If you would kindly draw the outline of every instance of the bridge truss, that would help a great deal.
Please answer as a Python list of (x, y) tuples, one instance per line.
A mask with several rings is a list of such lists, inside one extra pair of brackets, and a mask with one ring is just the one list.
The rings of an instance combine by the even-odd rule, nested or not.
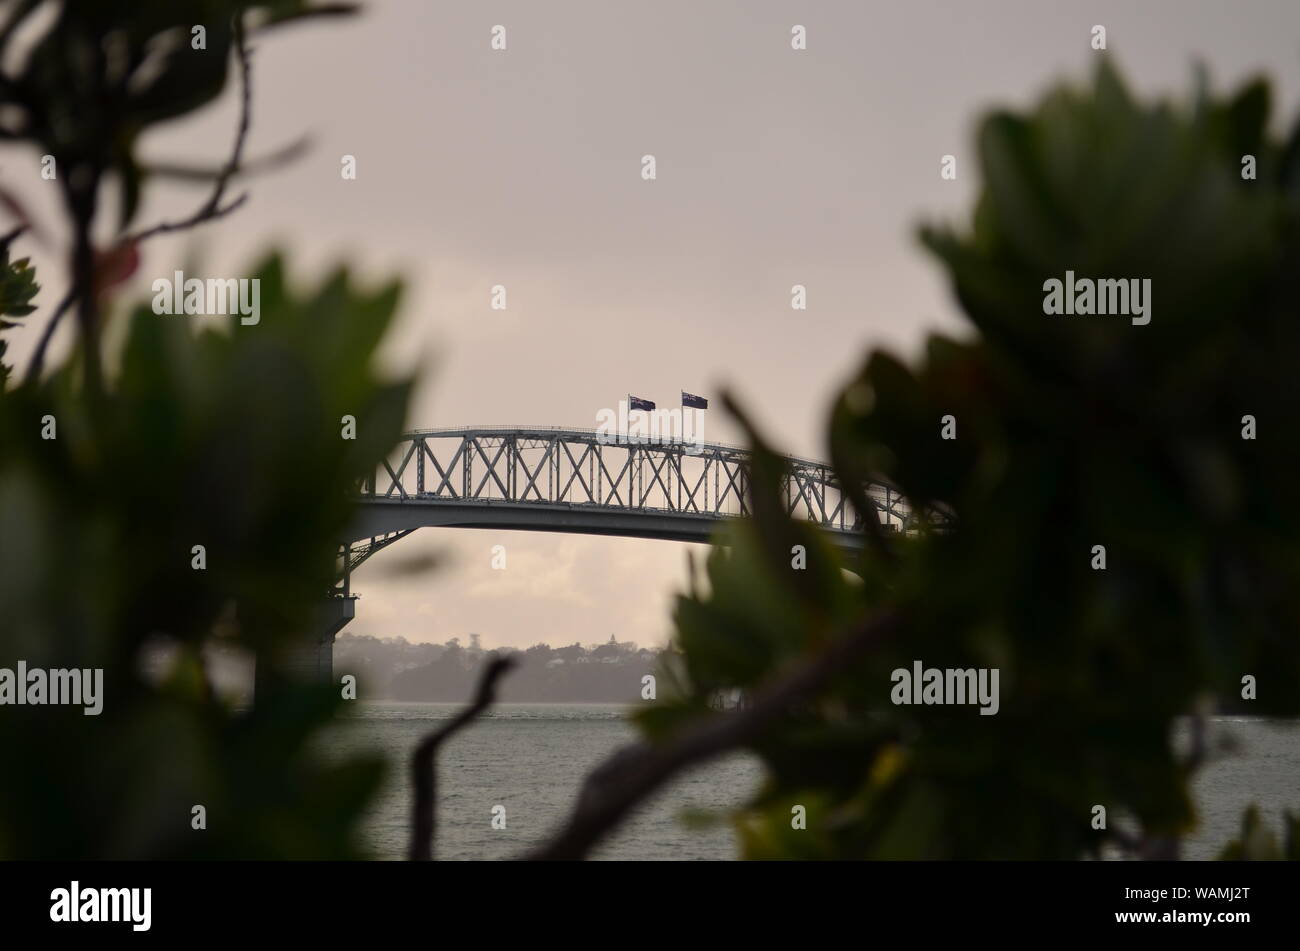
[[(631, 437), (578, 429), (474, 427), (419, 431), (406, 434), (388, 459), (359, 488), (360, 517), (353, 542), (342, 551), (344, 578), (370, 555), (424, 525), (579, 532), (705, 542), (720, 520), (749, 516), (750, 451), (717, 443), (647, 442)], [(823, 528), (843, 547), (860, 548), (862, 523), (832, 470), (823, 463), (788, 456), (781, 494), (789, 514)], [(886, 530), (908, 531), (915, 515), (894, 487), (882, 482), (867, 485), (867, 496)]]

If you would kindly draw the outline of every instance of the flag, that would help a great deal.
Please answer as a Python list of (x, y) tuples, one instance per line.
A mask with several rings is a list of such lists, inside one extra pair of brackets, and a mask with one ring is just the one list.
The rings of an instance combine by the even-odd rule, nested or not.
[(654, 411), (657, 405), (652, 401), (639, 398), (629, 395), (629, 409), (632, 411), (640, 410), (645, 411)]
[(687, 408), (708, 409), (708, 399), (682, 391), (681, 396), (682, 402), (682, 406)]

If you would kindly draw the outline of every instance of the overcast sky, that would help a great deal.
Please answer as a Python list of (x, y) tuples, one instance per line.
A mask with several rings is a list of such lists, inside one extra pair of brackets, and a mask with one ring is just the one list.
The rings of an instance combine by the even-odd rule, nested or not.
[[(410, 428), (513, 423), (594, 427), (597, 413), (630, 392), (675, 407), (679, 389), (713, 397), (728, 383), (790, 452), (822, 457), (824, 418), (830, 398), (872, 346), (911, 352), (929, 331), (965, 329), (942, 275), (914, 240), (919, 221), (962, 217), (974, 194), (973, 121), (990, 104), (1028, 106), (1055, 77), (1083, 78), (1100, 55), (1113, 57), (1142, 93), (1183, 93), (1196, 58), (1207, 61), (1220, 88), (1263, 70), (1276, 80), (1283, 114), (1293, 114), (1300, 91), (1300, 4), (1293, 0), (989, 0), (911, 0), (889, 3), (774, 0), (443, 2), (369, 0), (363, 17), (288, 29), (261, 40), (255, 53), (254, 156), (310, 132), (314, 149), (293, 166), (252, 181), (250, 205), (194, 237), (149, 245), (138, 276), (140, 293), (197, 249), (211, 276), (238, 276), (266, 246), (285, 245), (297, 276), (315, 280), (330, 263), (347, 258), (375, 277), (401, 272), (411, 291), (385, 356), (394, 369), (422, 371)], [(487, 647), (617, 639), (658, 645), (668, 638), (670, 598), (685, 577), (685, 544), (582, 536), (426, 529), (375, 557), (353, 577), (361, 599), (350, 632), (438, 641), (477, 632)], [(231, 96), (199, 117), (169, 126), (146, 142), (151, 157), (216, 159), (228, 149), (235, 112)], [(139, 223), (189, 209), (202, 195), (177, 189), (154, 193)], [(34, 158), (0, 151), (0, 174), (10, 183), (36, 181)], [(398, 563), (435, 549), (447, 559), (437, 570), (403, 575)], [(43, 220), (53, 222), (53, 189), (18, 188)], [(736, 438), (720, 411), (709, 410), (707, 438)], [(11, 334), (14, 361), (23, 366), (37, 334)], [(940, 159), (957, 155), (958, 182), (940, 181)], [(1107, 27), (1108, 52), (1090, 49), (1092, 25)], [(790, 287), (807, 286), (808, 310), (790, 309)], [(493, 284), (508, 288), (508, 310), (489, 308)], [(38, 254), (51, 303), (57, 265)], [(343, 154), (357, 156), (357, 180), (340, 179)], [(508, 50), (489, 48), (493, 25), (506, 26)], [(640, 178), (643, 154), (656, 156), (657, 181)], [(491, 570), (491, 549), (506, 545), (508, 570)], [(807, 50), (790, 49), (794, 24), (807, 28)]]

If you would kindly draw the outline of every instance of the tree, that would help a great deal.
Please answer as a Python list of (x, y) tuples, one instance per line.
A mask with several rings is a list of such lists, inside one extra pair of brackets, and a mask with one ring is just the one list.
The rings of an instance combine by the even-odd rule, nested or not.
[[(1079, 858), (1113, 845), (1144, 857), (1171, 857), (1196, 820), (1187, 784), (1203, 760), (1206, 704), (1240, 705), (1243, 676), (1259, 681), (1256, 713), (1288, 717), (1300, 712), (1300, 514), (1300, 450), (1291, 435), (1300, 415), (1294, 367), (1300, 351), (1300, 124), (1280, 141), (1268, 133), (1269, 87), (1260, 80), (1221, 100), (1203, 82), (1189, 106), (1138, 102), (1106, 66), (1088, 89), (1058, 87), (1028, 114), (993, 113), (980, 124), (977, 145), (983, 184), (969, 230), (925, 227), (922, 241), (947, 269), (973, 332), (961, 339), (936, 335), (912, 364), (876, 351), (840, 392), (827, 435), (836, 474), (864, 518), (867, 545), (861, 557), (843, 561), (808, 524), (791, 520), (777, 494), (782, 464), (741, 408), (730, 403), (754, 442), (753, 521), (732, 526), (707, 559), (707, 589), (681, 595), (674, 611), (680, 668), (638, 720), (647, 738), (593, 772), (567, 825), (536, 857), (577, 857), (680, 769), (738, 746), (755, 750), (769, 771), (764, 791), (735, 817), (748, 858)], [(1000, 707), (993, 716), (971, 706), (891, 703), (894, 674), (921, 660), (927, 667), (1000, 672)], [(1049, 280), (1079, 277), (1149, 279), (1148, 318), (1050, 315)], [(860, 486), (872, 476), (890, 479), (922, 514), (912, 535), (884, 535)], [(752, 707), (741, 714), (711, 714), (708, 698), (733, 687), (753, 695)], [(1232, 855), (1274, 855), (1250, 821)], [(1190, 753), (1178, 753), (1170, 737), (1190, 717)], [(807, 570), (792, 569), (793, 545), (807, 547)], [(795, 805), (806, 807), (807, 830), (791, 828)], [(958, 438), (942, 438), (943, 417), (952, 415)], [(1255, 158), (1257, 177), (1243, 176), (1246, 155)], [(1111, 818), (1097, 828), (1097, 805)], [(1099, 571), (1094, 545), (1108, 554)]]
[[(10, 245), (21, 233), (21, 228), (0, 239), (0, 334), (19, 325), (3, 318), (23, 318), (36, 310), (32, 302), (40, 286), (35, 282), (35, 274), (27, 258), (10, 261)], [(0, 362), (0, 394), (2, 394), (12, 368)], [(7, 342), (0, 338), (0, 360), (2, 361), (7, 348)]]
[[(100, 332), (121, 260), (144, 254), (150, 236), (219, 220), (243, 202), (224, 196), (230, 181), (248, 171), (241, 149), (251, 116), (249, 35), (320, 12), (301, 0), (62, 1), (23, 59), (20, 73), (0, 76), (3, 136), (53, 156), (72, 236), (70, 290), (46, 316), (45, 340), (63, 312), (77, 315), (78, 345), (72, 357), (43, 374), (44, 341), (21, 383), (0, 396), (0, 618), (0, 667), (103, 669), (103, 705), (98, 717), (65, 707), (8, 707), (0, 722), (0, 761), (23, 765), (0, 787), (0, 854), (7, 858), (356, 857), (360, 813), (378, 784), (382, 764), (372, 757), (321, 758), (315, 737), (341, 702), (338, 689), (285, 684), (250, 711), (231, 708), (212, 694), (203, 665), (202, 645), (223, 634), (254, 652), (274, 676), (279, 650), (301, 632), (335, 576), (335, 551), (352, 513), (348, 494), (391, 448), (402, 428), (410, 382), (379, 379), (373, 354), (399, 302), (399, 284), (361, 289), (342, 267), (312, 288), (292, 287), (280, 255), (268, 255), (247, 277), (260, 281), (260, 323), (195, 334), (185, 318), (160, 317), (145, 303), (129, 309), (119, 372), (103, 372)], [(166, 170), (146, 168), (135, 153), (139, 134), (159, 121), (187, 114), (216, 98), (235, 64), (243, 105), (231, 155), (215, 169), (186, 171), (210, 183), (209, 196), (189, 219), (130, 230), (142, 188)], [(6, 310), (17, 315), (32, 296), (31, 273), (6, 258), (0, 285)], [(139, 672), (144, 652), (159, 640), (176, 647), (177, 663), (156, 683)], [(122, 211), (113, 243), (96, 247), (103, 191), (116, 186)], [(41, 3), (12, 3), (0, 33), (0, 55), (7, 53), (16, 31)], [(338, 436), (343, 414), (356, 417), (356, 439)], [(190, 828), (195, 803), (207, 810), (207, 831)], [(195, 23), (207, 29), (203, 49), (189, 42)], [(56, 436), (42, 436), (47, 417), (57, 421)]]

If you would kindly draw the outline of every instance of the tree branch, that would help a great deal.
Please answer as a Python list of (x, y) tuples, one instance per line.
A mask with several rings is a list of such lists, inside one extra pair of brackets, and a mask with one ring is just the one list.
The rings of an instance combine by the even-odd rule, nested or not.
[(1200, 769), (1206, 761), (1208, 756), (1208, 726), (1206, 716), (1199, 710), (1192, 714), (1191, 723), (1191, 740), (1188, 755), (1183, 765), (1189, 777)]
[(77, 286), (74, 284), (59, 303), (46, 325), (37, 346), (32, 355), (24, 379), (24, 383), (34, 383), (39, 377), (42, 370), (46, 351), (52, 337), (61, 319), (77, 297)]
[(412, 834), (408, 849), (408, 859), (412, 861), (427, 861), (431, 859), (436, 825), (436, 792), (435, 759), (438, 749), (444, 741), (460, 730), (495, 701), (495, 686), (500, 677), (516, 665), (516, 661), (509, 657), (494, 656), (482, 674), (474, 701), (446, 725), (428, 736), (417, 746), (411, 761), (413, 783), (415, 789)]
[(232, 171), (227, 172), (225, 165), (216, 168), (165, 162), (141, 165), (141, 171), (148, 176), (186, 182), (214, 183), (225, 174), (228, 181), (276, 169), (292, 162), (306, 152), (310, 144), (310, 138), (305, 135), (266, 155), (243, 162)]
[(902, 623), (898, 615), (888, 612), (866, 621), (831, 643), (823, 652), (774, 680), (756, 695), (750, 707), (741, 711), (709, 716), (658, 746), (643, 742), (624, 747), (595, 769), (584, 782), (578, 801), (563, 828), (552, 840), (524, 856), (531, 860), (576, 860), (584, 858), (599, 839), (614, 829), (638, 804), (683, 769), (748, 744), (798, 703), (815, 697), (844, 668), (894, 634)]
[(224, 206), (221, 203), (230, 180), (240, 168), (245, 143), (251, 123), (251, 63), (241, 16), (236, 15), (232, 22), (234, 45), (240, 68), (241, 96), (240, 118), (231, 156), (217, 176), (209, 200), (189, 217), (175, 222), (163, 222), (122, 240), (132, 243), (139, 243), (158, 235), (187, 230), (207, 222), (221, 218), (242, 206), (249, 196), (245, 193)]

